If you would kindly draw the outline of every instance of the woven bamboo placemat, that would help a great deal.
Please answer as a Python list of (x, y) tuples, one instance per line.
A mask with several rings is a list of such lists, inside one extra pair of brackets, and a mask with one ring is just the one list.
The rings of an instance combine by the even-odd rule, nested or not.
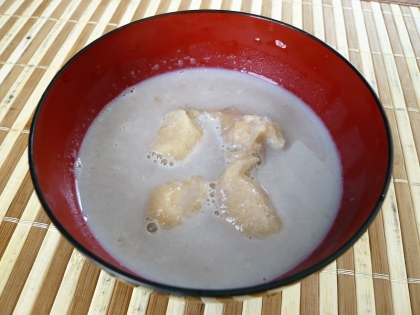
[[(0, 268), (0, 314), (203, 314), (207, 315), (266, 314), (420, 314), (420, 168), (419, 164), (420, 138), (420, 9), (416, 6), (347, 0), (162, 0), (73, 0), (0, 0)], [(382, 100), (392, 128), (395, 148), (395, 164), (391, 186), (381, 211), (367, 232), (352, 248), (318, 274), (311, 276), (273, 296), (226, 303), (202, 303), (130, 286), (113, 278), (85, 259), (60, 235), (43, 211), (33, 189), (28, 169), (27, 145), (29, 128), (34, 110), (44, 90), (56, 72), (72, 55), (99, 36), (131, 21), (157, 14), (186, 9), (222, 9), (249, 12), (271, 17), (294, 25), (324, 40), (352, 62), (365, 76)]]
[[(384, 0), (378, 0), (375, 2), (386, 3), (390, 3), (403, 5), (408, 6), (420, 6), (420, 0), (390, 0), (392, 1)], [(372, 0), (365, 0), (368, 1), (374, 1)]]
[[(420, 6), (420, 0), (394, 0), (390, 1), (384, 0), (378, 0), (377, 2), (387, 3), (391, 3), (403, 5), (410, 6)], [(371, 0), (365, 0), (368, 1), (373, 1)]]

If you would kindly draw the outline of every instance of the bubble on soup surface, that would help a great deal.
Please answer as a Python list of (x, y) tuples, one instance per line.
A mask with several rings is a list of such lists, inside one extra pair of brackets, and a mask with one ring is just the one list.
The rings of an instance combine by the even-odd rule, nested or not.
[(80, 159), (81, 158), (77, 158), (77, 159), (74, 165), (74, 171), (77, 177), (79, 175), (82, 168), (82, 163)]
[(262, 159), (260, 155), (261, 154), (259, 154), (255, 152), (251, 154), (259, 159), (259, 161), (255, 164), (258, 165), (262, 165)]
[(147, 225), (147, 231), (150, 233), (155, 233), (158, 229), (158, 225), (156, 223), (152, 222), (148, 224)]

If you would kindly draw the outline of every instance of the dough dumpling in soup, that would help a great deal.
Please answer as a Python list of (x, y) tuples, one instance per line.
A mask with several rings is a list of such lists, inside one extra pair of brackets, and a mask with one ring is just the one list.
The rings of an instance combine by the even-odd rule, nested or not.
[(221, 175), (216, 188), (216, 197), (218, 206), (220, 210), (220, 214), (238, 230), (246, 236), (250, 238), (257, 238), (262, 239), (279, 232), (282, 227), (282, 223), (270, 201), (268, 194), (256, 183), (246, 175), (246, 171), (259, 162), (259, 158), (252, 155), (247, 155), (233, 162), (227, 166)]
[(153, 192), (150, 199), (148, 209), (149, 218), (155, 220), (164, 228), (170, 228), (181, 224), (184, 219), (190, 217), (201, 209), (203, 202), (207, 196), (208, 185), (201, 176), (194, 176), (194, 177), (181, 181), (168, 182), (156, 188)]
[(167, 113), (164, 118), (164, 122), (158, 131), (158, 135), (155, 141), (151, 147), (151, 151), (171, 160), (180, 161), (184, 160), (191, 152), (201, 138), (203, 134), (202, 128), (195, 124), (191, 118), (194, 113), (192, 110), (190, 114), (183, 110), (172, 110)]
[(227, 158), (233, 161), (237, 160), (247, 155), (253, 154), (261, 157), (262, 159), (265, 155), (264, 142), (273, 149), (278, 150), (283, 149), (285, 142), (278, 124), (272, 122), (267, 118), (254, 115), (242, 115), (231, 109), (221, 111), (215, 111), (211, 112), (211, 115), (220, 119), (224, 140), (227, 145)]

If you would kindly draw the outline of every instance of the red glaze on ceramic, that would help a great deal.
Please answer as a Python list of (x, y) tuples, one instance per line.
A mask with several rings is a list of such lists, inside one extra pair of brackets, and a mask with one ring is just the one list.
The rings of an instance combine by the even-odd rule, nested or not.
[[(248, 294), (271, 289), (291, 283), (321, 268), (336, 258), (352, 245), (367, 228), (376, 214), (384, 198), (389, 182), (392, 163), (392, 148), (390, 131), (384, 112), (378, 99), (361, 75), (346, 61), (328, 46), (302, 31), (276, 21), (246, 14), (220, 11), (191, 11), (164, 15), (138, 21), (111, 32), (85, 48), (68, 62), (52, 81), (41, 100), (33, 121), (30, 140), (30, 168), (36, 190), (45, 209), (58, 229), (81, 251), (108, 271), (134, 283), (153, 286), (161, 290), (182, 294), (208, 296), (220, 296)], [(312, 107), (328, 128), (333, 137), (340, 154), (343, 173), (343, 195), (337, 219), (324, 241), (306, 260), (287, 274), (270, 283), (249, 288), (229, 290), (188, 290), (153, 283), (131, 273), (106, 253), (89, 232), (79, 208), (75, 186), (74, 163), (82, 140), (91, 122), (106, 104), (128, 87), (150, 77), (170, 71), (194, 67), (217, 67), (255, 73), (271, 79), (295, 94)]]

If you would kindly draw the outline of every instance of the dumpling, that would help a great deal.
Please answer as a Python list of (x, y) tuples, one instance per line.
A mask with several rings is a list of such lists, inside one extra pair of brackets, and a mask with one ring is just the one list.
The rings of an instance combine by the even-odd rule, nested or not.
[(234, 161), (248, 155), (253, 154), (260, 157), (262, 159), (265, 155), (264, 142), (270, 147), (276, 150), (280, 150), (284, 147), (285, 141), (281, 133), (280, 127), (275, 123), (271, 122), (268, 118), (254, 115), (241, 115), (233, 110), (220, 111), (212, 112), (212, 116), (220, 118), (224, 139), (228, 150), (226, 154), (228, 159)]
[(197, 176), (181, 181), (168, 182), (160, 186), (153, 191), (148, 207), (149, 218), (154, 220), (160, 224), (164, 228), (170, 228), (181, 224), (184, 219), (190, 217), (201, 209), (203, 203), (207, 196), (208, 186), (202, 177)]
[(216, 198), (220, 214), (238, 230), (246, 236), (250, 238), (257, 238), (262, 239), (279, 232), (282, 227), (282, 223), (271, 203), (269, 196), (262, 188), (244, 173), (259, 161), (259, 158), (251, 155), (247, 155), (235, 161), (225, 168), (219, 179), (216, 190)]
[[(171, 160), (180, 161), (184, 160), (191, 152), (203, 135), (203, 129), (194, 123), (185, 110), (172, 110), (165, 115), (164, 121), (163, 125), (159, 128), (157, 137), (151, 148), (151, 152), (162, 155), (163, 157)], [(194, 114), (193, 110), (190, 114)]]

